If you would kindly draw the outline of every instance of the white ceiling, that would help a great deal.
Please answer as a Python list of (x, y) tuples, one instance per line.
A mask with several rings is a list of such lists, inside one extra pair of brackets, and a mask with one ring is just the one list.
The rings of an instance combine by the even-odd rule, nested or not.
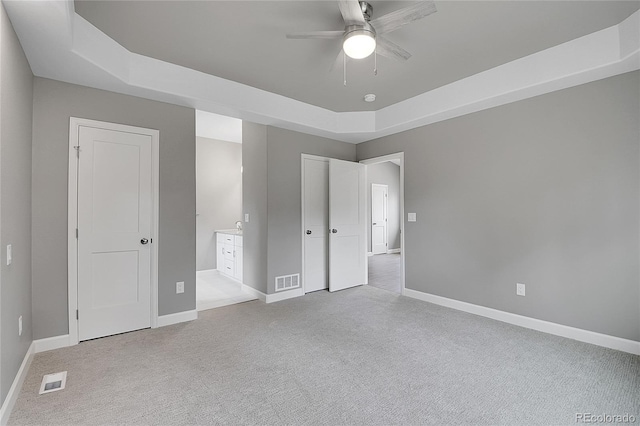
[[(336, 1), (75, 1), (76, 12), (130, 51), (214, 75), (334, 111), (366, 111), (379, 109), (497, 66), (619, 23), (640, 8), (638, 1), (436, 1), (437, 13), (388, 34), (388, 38), (414, 54), (405, 64), (378, 56), (378, 76), (373, 75), (373, 56), (360, 61), (350, 61), (347, 66), (348, 86), (343, 87), (342, 67), (329, 71), (340, 48), (340, 40), (293, 40), (284, 38), (286, 33), (309, 30), (342, 30), (343, 23)], [(372, 1), (374, 18), (408, 5), (407, 1)], [(374, 92), (378, 99), (373, 103), (363, 102), (363, 95)]]
[[(327, 40), (302, 41), (284, 39), (284, 32), (328, 28), (340, 17), (333, 1), (240, 1), (100, 2), (77, 5), (79, 10), (119, 41), (113, 39), (76, 13), (73, 2), (65, 0), (3, 2), (33, 70), (37, 76), (148, 98), (260, 123), (356, 143), (549, 92), (640, 69), (640, 21), (639, 2), (548, 1), (530, 2), (437, 2), (439, 12), (388, 36), (415, 54), (406, 64), (379, 61), (379, 75), (373, 78), (369, 64), (357, 80), (357, 69), (349, 68), (349, 87), (343, 88), (340, 79), (325, 71), (333, 60), (336, 45), (325, 55), (315, 49)], [(374, 16), (407, 4), (399, 2), (374, 3)], [(379, 97), (371, 112), (361, 98), (366, 92), (375, 92)], [(315, 25), (324, 12), (325, 22)], [(327, 67), (318, 67), (319, 61), (326, 61)]]

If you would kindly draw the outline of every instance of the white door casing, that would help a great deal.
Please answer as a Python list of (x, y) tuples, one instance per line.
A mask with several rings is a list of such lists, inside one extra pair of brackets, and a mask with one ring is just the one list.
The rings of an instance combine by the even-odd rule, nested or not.
[(362, 164), (333, 159), (329, 159), (329, 226), (330, 230), (329, 239), (329, 290), (333, 292), (367, 283), (366, 238), (366, 167)]
[(371, 236), (372, 254), (382, 254), (387, 252), (388, 240), (387, 224), (388, 204), (388, 186), (380, 184), (371, 184)]
[(314, 158), (307, 156), (302, 157), (302, 176), (303, 180), (302, 187), (303, 195), (302, 199), (303, 219), (303, 287), (305, 293), (327, 289), (328, 285), (328, 233), (329, 223), (328, 219), (329, 209), (329, 161), (324, 158)]
[(69, 228), (74, 234), (69, 243), (69, 275), (70, 341), (73, 345), (79, 341), (155, 326), (157, 321), (157, 216), (158, 131), (72, 118), (70, 132), (70, 193)]

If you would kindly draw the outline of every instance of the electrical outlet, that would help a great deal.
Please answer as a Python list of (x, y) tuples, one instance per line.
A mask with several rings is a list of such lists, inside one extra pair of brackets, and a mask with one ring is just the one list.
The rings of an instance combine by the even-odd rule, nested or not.
[(243, 220), (247, 223), (249, 223), (249, 214), (247, 213), (244, 214), (244, 219), (246, 220)]
[(517, 283), (516, 286), (516, 294), (519, 296), (525, 296), (525, 284)]
[(184, 293), (184, 282), (177, 282), (176, 285), (176, 293), (179, 294)]
[(18, 321), (18, 328), (19, 336), (23, 335), (22, 334), (23, 329), (23, 325), (22, 316), (19, 316)]
[(416, 222), (416, 213), (408, 213), (408, 222)]
[(7, 265), (11, 265), (12, 261), (12, 246), (10, 243), (8, 246), (7, 244), (6, 257), (6, 263)]

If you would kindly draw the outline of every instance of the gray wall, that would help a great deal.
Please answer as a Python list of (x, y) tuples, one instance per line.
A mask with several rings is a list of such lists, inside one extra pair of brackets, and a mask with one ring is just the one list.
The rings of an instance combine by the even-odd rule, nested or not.
[(397, 249), (401, 248), (400, 228), (400, 167), (394, 163), (388, 162), (369, 165), (367, 167), (367, 190), (368, 194), (367, 199), (367, 225), (368, 251), (372, 253), (371, 236), (371, 190), (372, 184), (382, 184), (388, 186), (387, 219), (388, 244), (387, 249)]
[[(1, 379), (0, 399), (3, 403), (6, 396), (32, 340), (31, 303), (32, 296), (31, 285), (31, 157), (33, 74), (4, 9), (4, 5), (0, 5), (0, 207), (0, 243), (2, 260), (0, 270), (1, 289), (0, 372)], [(8, 243), (12, 245), (13, 260), (10, 266), (6, 265), (6, 247)], [(18, 337), (18, 318), (21, 314), (23, 318), (23, 335)]]
[[(640, 341), (639, 212), (640, 200), (640, 72), (633, 72), (449, 120), (358, 145), (358, 159), (364, 159), (401, 151), (405, 151), (405, 212), (417, 212), (417, 223), (405, 223), (406, 288), (624, 338)], [(526, 297), (515, 296), (516, 282), (527, 284)]]
[(275, 293), (275, 276), (301, 273), (302, 228), (301, 215), (301, 153), (310, 154), (351, 161), (356, 161), (356, 145), (273, 127), (267, 127), (268, 187), (268, 271), (267, 275), (268, 293)]
[[(156, 129), (160, 132), (160, 162), (159, 237), (157, 242), (159, 253), (159, 316), (195, 309), (195, 187), (195, 110), (187, 108), (36, 77), (34, 84), (33, 155), (33, 216), (32, 220), (33, 252), (33, 305), (34, 339), (68, 334), (67, 279), (67, 193), (69, 120), (70, 116)], [(185, 281), (185, 294), (175, 294), (176, 281)]]
[(216, 238), (213, 230), (236, 228), (236, 221), (242, 221), (242, 145), (237, 143), (197, 137), (196, 142), (196, 209), (197, 213), (196, 222), (196, 267), (198, 271), (216, 269)]
[(243, 192), (243, 212), (250, 215), (248, 223), (243, 223), (243, 283), (264, 293), (268, 292), (266, 280), (267, 272), (267, 238), (268, 234), (267, 223), (267, 126), (243, 121), (242, 130), (243, 143), (242, 148), (243, 174), (242, 178)]

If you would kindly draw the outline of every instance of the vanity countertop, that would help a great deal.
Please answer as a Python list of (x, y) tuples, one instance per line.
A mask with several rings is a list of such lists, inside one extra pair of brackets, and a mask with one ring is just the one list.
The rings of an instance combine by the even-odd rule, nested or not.
[(219, 233), (231, 235), (242, 236), (243, 234), (242, 230), (232, 229), (225, 229), (223, 230), (215, 230), (216, 233)]

